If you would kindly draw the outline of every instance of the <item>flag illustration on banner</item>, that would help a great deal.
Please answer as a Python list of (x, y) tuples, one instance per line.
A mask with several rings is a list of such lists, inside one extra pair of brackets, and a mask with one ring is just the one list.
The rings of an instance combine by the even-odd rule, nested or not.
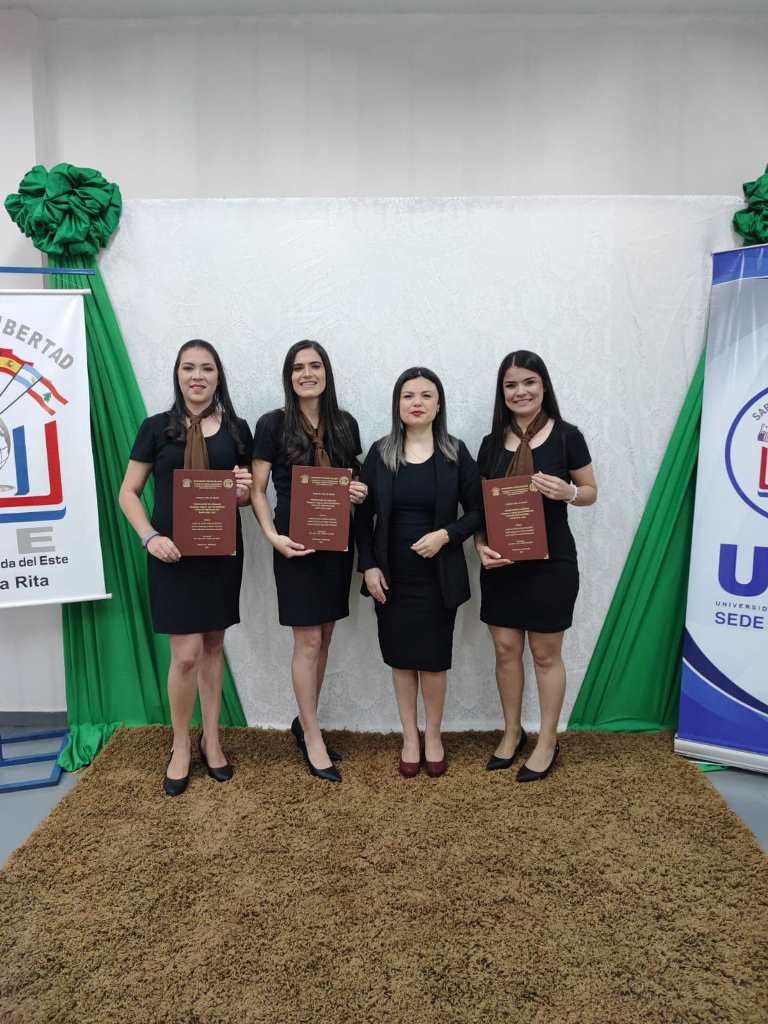
[(21, 359), (10, 349), (0, 348), (0, 373), (11, 379), (0, 378), (0, 415), (16, 400), (27, 394), (51, 415), (55, 415), (56, 409), (50, 403), (54, 400), (61, 404), (66, 404), (66, 400), (57, 390), (50, 380), (42, 375), (34, 366), (32, 362)]

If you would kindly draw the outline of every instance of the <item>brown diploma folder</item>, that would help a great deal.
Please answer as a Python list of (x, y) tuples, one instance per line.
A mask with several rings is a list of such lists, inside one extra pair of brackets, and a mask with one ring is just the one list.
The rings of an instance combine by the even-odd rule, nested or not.
[(293, 466), (290, 511), (289, 536), (294, 541), (314, 550), (347, 551), (349, 544), (350, 503), (349, 486), (352, 479), (352, 470), (315, 466)]
[(236, 552), (237, 493), (234, 472), (221, 470), (190, 470), (176, 469), (173, 478), (173, 541), (183, 556), (223, 555), (232, 557)]
[(523, 475), (482, 481), (487, 537), (488, 546), (505, 558), (514, 561), (547, 559), (549, 554), (542, 495), (531, 488), (531, 476)]

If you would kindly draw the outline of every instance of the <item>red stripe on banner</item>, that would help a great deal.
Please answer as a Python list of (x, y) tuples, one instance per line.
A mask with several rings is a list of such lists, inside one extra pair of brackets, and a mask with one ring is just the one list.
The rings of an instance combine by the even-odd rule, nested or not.
[(0, 508), (39, 506), (61, 504), (63, 495), (58, 440), (57, 425), (54, 421), (46, 424), (44, 428), (50, 491), (47, 495), (0, 498)]

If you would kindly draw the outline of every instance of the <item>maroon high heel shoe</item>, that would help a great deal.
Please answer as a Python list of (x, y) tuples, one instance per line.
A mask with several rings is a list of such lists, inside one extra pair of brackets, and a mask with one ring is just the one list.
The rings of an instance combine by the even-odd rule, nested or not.
[(421, 762), (407, 762), (400, 758), (399, 761), (399, 773), (401, 777), (408, 779), (416, 777), (420, 770)]
[(446, 773), (448, 765), (445, 753), (445, 745), (444, 747), (444, 754), (442, 759), (438, 761), (430, 761), (426, 759), (426, 755), (424, 753), (424, 763), (426, 774), (431, 778), (437, 778)]
[(420, 770), (424, 757), (424, 742), (423, 735), (419, 733), (419, 762), (408, 762), (403, 760), (401, 756), (399, 760), (399, 773), (401, 777), (409, 779), (417, 776)]

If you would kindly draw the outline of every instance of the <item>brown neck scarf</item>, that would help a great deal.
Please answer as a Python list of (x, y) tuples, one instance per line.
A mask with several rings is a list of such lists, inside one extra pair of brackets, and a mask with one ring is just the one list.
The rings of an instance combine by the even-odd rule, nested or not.
[(184, 469), (193, 470), (205, 470), (209, 468), (208, 453), (207, 447), (202, 430), (202, 421), (215, 412), (217, 403), (213, 402), (200, 415), (194, 415), (187, 410), (186, 414), (189, 419), (189, 425), (187, 429), (184, 456)]
[(314, 465), (319, 466), (330, 467), (331, 463), (330, 458), (324, 446), (324, 426), (322, 420), (319, 420), (317, 428), (314, 428), (306, 416), (302, 412), (301, 417), (302, 427), (310, 439), (313, 447), (314, 457)]
[(505, 476), (530, 475), (535, 472), (533, 457), (530, 445), (530, 441), (539, 431), (545, 427), (549, 420), (549, 416), (542, 408), (523, 433), (513, 415), (510, 419), (510, 429), (521, 439), (519, 447), (513, 454)]

